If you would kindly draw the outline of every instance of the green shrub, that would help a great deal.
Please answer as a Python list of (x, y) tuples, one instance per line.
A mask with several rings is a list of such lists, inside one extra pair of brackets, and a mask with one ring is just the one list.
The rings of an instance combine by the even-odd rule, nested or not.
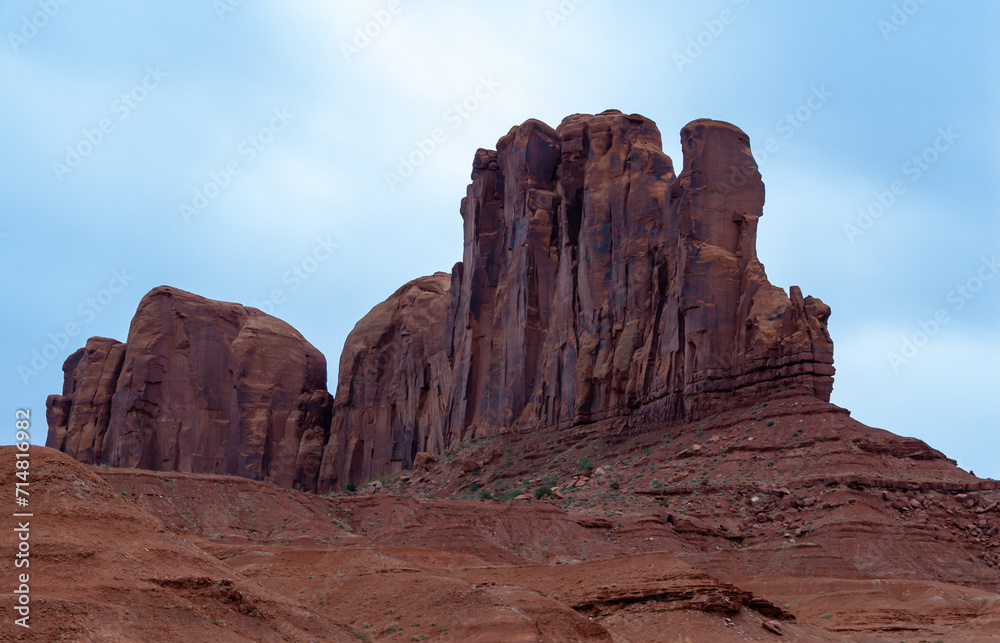
[(534, 490), (534, 496), (536, 499), (540, 499), (545, 496), (553, 496), (553, 492), (552, 488), (548, 485), (541, 485)]
[(616, 480), (611, 480), (609, 484), (610, 488), (616, 490), (620, 489), (620, 483)]

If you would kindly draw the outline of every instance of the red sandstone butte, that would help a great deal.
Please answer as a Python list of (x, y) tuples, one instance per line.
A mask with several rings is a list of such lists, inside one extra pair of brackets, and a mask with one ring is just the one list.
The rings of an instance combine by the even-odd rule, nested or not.
[(84, 463), (167, 471), (232, 474), (259, 480), (267, 479), (280, 486), (315, 490), (323, 446), (327, 442), (332, 400), (326, 390), (326, 359), (288, 324), (253, 308), (206, 299), (175, 288), (157, 287), (140, 301), (125, 344), (96, 337), (66, 361), (63, 395), (50, 396), (47, 402), (49, 426), (47, 446), (58, 448)]
[(462, 203), (465, 253), (446, 287), (440, 275), (409, 283), (364, 318), (349, 338), (339, 376), (340, 389), (319, 487), (328, 488), (411, 467), (417, 451), (434, 451), (471, 437), (586, 423), (611, 417), (629, 416), (636, 421), (687, 421), (706, 416), (735, 400), (757, 400), (776, 392), (801, 391), (828, 402), (833, 382), (833, 348), (826, 326), (831, 309), (793, 286), (789, 295), (769, 282), (756, 255), (756, 228), (764, 204), (764, 187), (746, 134), (731, 124), (704, 119), (691, 122), (680, 132), (685, 165), (679, 176), (662, 149), (660, 133), (650, 119), (609, 110), (598, 115), (570, 115), (555, 129), (531, 119), (498, 140), (496, 151), (479, 149), (473, 161), (472, 182)]

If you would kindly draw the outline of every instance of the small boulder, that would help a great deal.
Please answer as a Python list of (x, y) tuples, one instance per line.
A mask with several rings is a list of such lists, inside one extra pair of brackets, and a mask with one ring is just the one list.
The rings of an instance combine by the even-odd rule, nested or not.
[(437, 457), (429, 452), (420, 452), (415, 455), (413, 466), (414, 471), (418, 471), (430, 468), (430, 466), (437, 462)]
[(775, 634), (779, 636), (783, 636), (783, 627), (776, 621), (764, 621), (761, 626), (766, 630)]

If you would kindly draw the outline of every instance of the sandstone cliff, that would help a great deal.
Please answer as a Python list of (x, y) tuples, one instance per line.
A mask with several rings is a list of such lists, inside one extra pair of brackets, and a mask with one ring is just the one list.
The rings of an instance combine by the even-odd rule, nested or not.
[(320, 481), (321, 490), (351, 481), (361, 482), (388, 472), (394, 473), (411, 466), (417, 451), (444, 451), (448, 408), (452, 395), (452, 366), (447, 353), (445, 320), (448, 310), (449, 274), (438, 273), (409, 282), (359, 321), (347, 339), (341, 359), (330, 439), (325, 451)]
[(331, 434), (319, 487), (360, 481), (411, 466), (414, 455), (473, 437), (534, 428), (565, 426), (623, 415), (649, 422), (697, 419), (735, 402), (757, 400), (778, 391), (802, 391), (828, 402), (832, 386), (832, 343), (826, 329), (830, 308), (792, 286), (790, 295), (769, 283), (756, 253), (756, 230), (765, 192), (746, 134), (728, 123), (698, 119), (681, 130), (684, 170), (677, 176), (655, 125), (644, 117), (611, 111), (596, 115), (573, 115), (555, 129), (531, 119), (499, 140), (496, 151), (480, 149), (474, 158), (471, 184), (462, 203), (465, 250), (447, 288), (441, 275), (409, 283), (362, 320), (346, 343)]
[(258, 310), (235, 304), (209, 300), (174, 288), (162, 287), (153, 290), (141, 300), (125, 343), (95, 337), (66, 361), (64, 392), (47, 399), (49, 433), (46, 445), (63, 450), (81, 462), (166, 471), (233, 474), (255, 479), (269, 479), (279, 486), (315, 490), (323, 445), (327, 442), (332, 400), (326, 390), (326, 362), (324, 356), (289, 325)]

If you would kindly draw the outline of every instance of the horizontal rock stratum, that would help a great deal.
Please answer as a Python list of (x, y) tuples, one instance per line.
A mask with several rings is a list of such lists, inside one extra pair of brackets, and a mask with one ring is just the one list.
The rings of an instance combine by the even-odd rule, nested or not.
[(341, 359), (336, 400), (326, 392), (325, 358), (291, 327), (254, 309), (204, 299), (172, 288), (155, 288), (140, 304), (126, 344), (96, 337), (66, 361), (64, 394), (48, 398), (49, 444), (85, 462), (154, 469), (235, 474), (321, 492), (411, 467), (418, 452), (438, 453), (465, 439), (589, 423), (623, 417), (637, 429), (706, 417), (726, 405), (752, 403), (778, 393), (804, 393), (828, 402), (833, 382), (833, 350), (826, 324), (831, 310), (820, 300), (770, 285), (756, 253), (756, 229), (764, 201), (764, 187), (746, 134), (728, 123), (696, 119), (680, 132), (685, 166), (677, 176), (654, 123), (645, 117), (611, 112), (567, 117), (556, 130), (534, 119), (512, 129), (492, 150), (478, 149), (462, 209), (465, 255), (452, 271), (410, 281), (363, 318), (348, 337)]

